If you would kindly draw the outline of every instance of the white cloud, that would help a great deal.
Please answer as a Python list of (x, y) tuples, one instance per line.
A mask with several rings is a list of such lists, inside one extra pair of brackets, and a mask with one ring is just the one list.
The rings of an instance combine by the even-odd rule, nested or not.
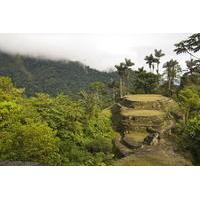
[(43, 56), (55, 59), (77, 60), (93, 68), (104, 70), (112, 67), (122, 61), (125, 57), (130, 58), (135, 62), (137, 67), (145, 66), (144, 57), (154, 51), (154, 49), (161, 49), (167, 54), (163, 60), (163, 62), (172, 58), (177, 59), (183, 66), (185, 60), (188, 59), (188, 55), (181, 55), (177, 56), (173, 51), (175, 43), (185, 38), (190, 34), (0, 34), (0, 49), (14, 53), (29, 54), (36, 56)]

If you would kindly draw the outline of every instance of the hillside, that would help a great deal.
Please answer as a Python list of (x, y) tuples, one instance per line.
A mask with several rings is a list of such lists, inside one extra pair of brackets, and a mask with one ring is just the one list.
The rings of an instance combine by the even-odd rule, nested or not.
[(11, 77), (13, 81), (16, 86), (24, 88), (27, 95), (30, 96), (37, 92), (44, 92), (53, 95), (55, 95), (61, 92), (67, 94), (77, 94), (81, 89), (85, 89), (90, 82), (100, 81), (106, 83), (110, 82), (112, 78), (116, 79), (118, 74), (114, 73), (100, 72), (100, 71), (93, 69), (79, 62), (75, 61), (55, 61), (47, 59), (41, 58), (36, 58), (28, 56), (17, 55), (13, 55), (0, 51), (0, 76), (7, 76)]

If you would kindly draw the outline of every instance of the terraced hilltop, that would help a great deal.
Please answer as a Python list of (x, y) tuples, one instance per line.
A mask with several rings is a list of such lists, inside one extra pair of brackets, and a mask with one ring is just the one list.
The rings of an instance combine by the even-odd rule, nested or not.
[(129, 95), (122, 98), (117, 104), (113, 106), (112, 111), (112, 116), (115, 128), (118, 133), (117, 134), (114, 143), (116, 150), (117, 154), (121, 159), (117, 160), (114, 164), (119, 165), (191, 165), (190, 161), (186, 160), (180, 153), (176, 152), (175, 148), (172, 142), (170, 142), (170, 136), (176, 124), (175, 118), (176, 119), (181, 117), (181, 113), (178, 106), (175, 101), (169, 98), (165, 97), (161, 95), (151, 94), (146, 95), (143, 94), (139, 95)]

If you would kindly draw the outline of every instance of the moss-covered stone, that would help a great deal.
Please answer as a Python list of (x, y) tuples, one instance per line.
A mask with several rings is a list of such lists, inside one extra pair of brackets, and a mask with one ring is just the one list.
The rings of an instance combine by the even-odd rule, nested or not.
[(134, 132), (130, 134), (126, 134), (122, 139), (122, 142), (128, 147), (132, 149), (136, 149), (142, 147), (144, 139), (146, 138), (148, 134), (145, 132)]
[[(178, 104), (170, 98), (162, 96), (163, 95), (148, 94), (148, 95), (143, 94), (141, 95), (128, 95), (121, 99), (120, 103), (119, 103), (113, 107), (113, 118), (115, 117), (114, 121), (119, 130), (126, 132), (133, 131), (143, 131), (148, 127), (152, 127), (158, 130), (165, 130), (164, 126), (166, 125), (165, 122), (171, 120), (175, 114), (179, 116), (180, 116), (180, 110)], [(172, 115), (168, 114), (172, 112)], [(161, 132), (164, 133), (164, 131)]]
[(121, 140), (121, 136), (118, 132), (118, 134), (116, 134), (116, 136), (114, 140), (115, 151), (117, 155), (121, 157), (125, 157), (133, 153), (133, 151), (123, 144), (122, 144)]

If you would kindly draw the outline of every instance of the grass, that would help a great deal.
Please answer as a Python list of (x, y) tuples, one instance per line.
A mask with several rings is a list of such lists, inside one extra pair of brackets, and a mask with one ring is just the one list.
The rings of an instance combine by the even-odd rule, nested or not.
[(126, 116), (140, 116), (147, 117), (151, 116), (149, 117), (154, 116), (163, 116), (167, 115), (163, 112), (155, 110), (142, 110), (128, 109), (124, 109), (121, 111), (121, 115)]
[(133, 154), (129, 156), (119, 160), (114, 163), (114, 165), (121, 166), (172, 166), (181, 165), (179, 166), (187, 165), (191, 165), (191, 163), (186, 160), (182, 157), (178, 155), (171, 155), (166, 152), (163, 150), (159, 149), (159, 150), (151, 152), (147, 152), (144, 154), (139, 155), (139, 154), (135, 155)]
[(143, 142), (144, 138), (147, 137), (148, 134), (145, 132), (134, 132), (132, 133), (126, 134), (125, 137), (126, 138), (130, 141), (139, 142)]
[(136, 95), (129, 95), (125, 97), (127, 100), (132, 101), (146, 101), (144, 102), (154, 101), (166, 99), (167, 98), (161, 95), (155, 94), (138, 94)]
[(110, 118), (112, 117), (112, 114), (111, 107), (107, 107), (109, 108), (106, 108), (100, 113), (104, 116)]

